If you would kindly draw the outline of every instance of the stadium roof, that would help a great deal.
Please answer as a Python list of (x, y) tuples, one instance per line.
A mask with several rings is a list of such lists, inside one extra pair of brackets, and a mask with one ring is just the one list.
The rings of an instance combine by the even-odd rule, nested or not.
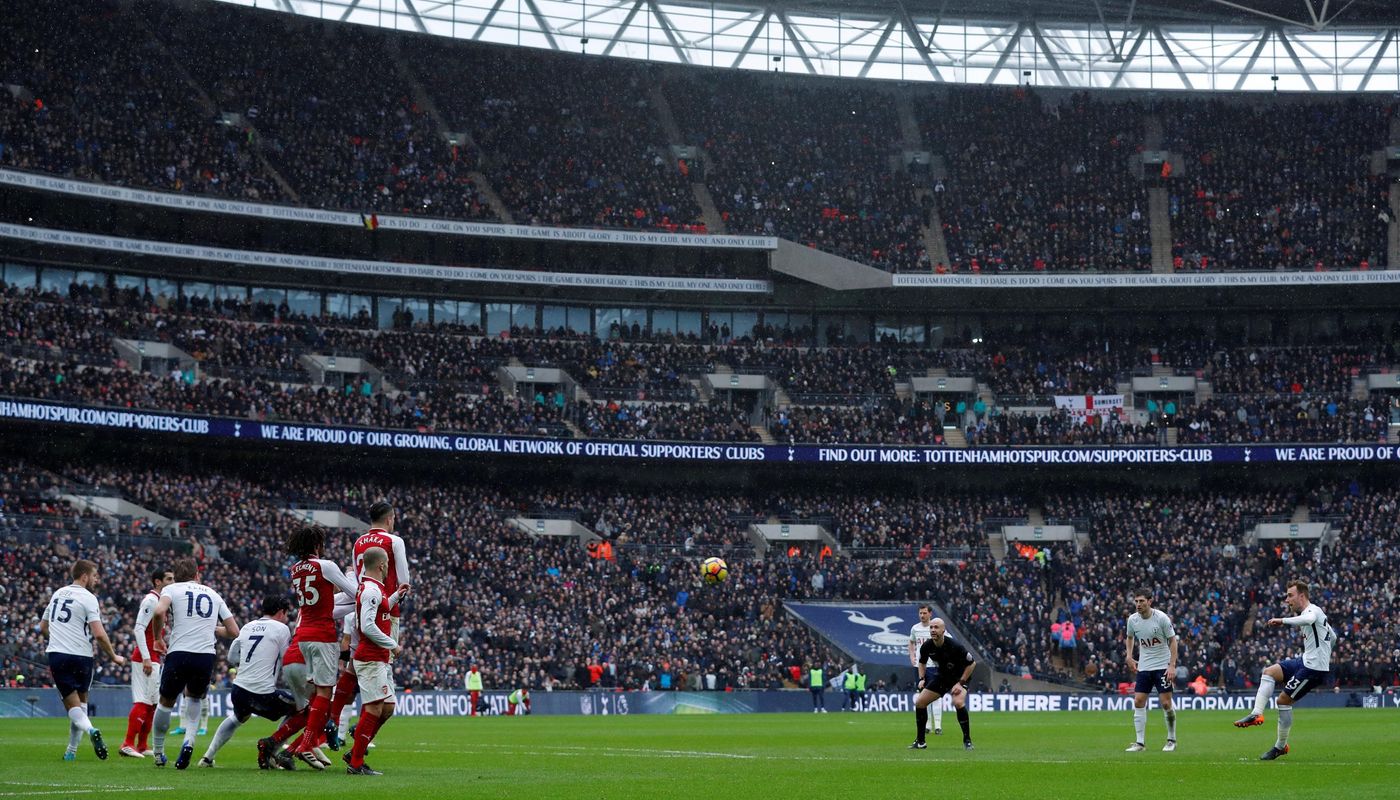
[(955, 83), (1167, 90), (1400, 91), (1400, 0), (862, 0), (726, 1), (684, 0), (218, 0), (301, 15), (493, 43), (692, 65), (838, 77)]

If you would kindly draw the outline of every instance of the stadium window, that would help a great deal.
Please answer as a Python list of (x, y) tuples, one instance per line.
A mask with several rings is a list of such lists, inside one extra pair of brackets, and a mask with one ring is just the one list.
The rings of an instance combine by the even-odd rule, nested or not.
[(567, 328), (572, 332), (585, 334), (592, 330), (592, 309), (584, 307), (568, 307)]
[(634, 330), (634, 326), (644, 334), (649, 330), (649, 315), (647, 309), (631, 309), (625, 308), (620, 310), (620, 321), (623, 326), (630, 331)]
[(214, 288), (215, 292), (215, 297), (221, 300), (234, 300), (240, 303), (247, 302), (249, 295), (249, 289), (247, 286), (216, 284)]
[(368, 318), (371, 313), (373, 302), (371, 297), (363, 295), (331, 293), (326, 295), (326, 310), (328, 314), (347, 319), (354, 319), (362, 316)]
[(381, 329), (393, 328), (396, 317), (404, 303), (402, 299), (382, 297), (378, 298), (377, 309), (377, 326)]
[(516, 327), (532, 331), (536, 330), (538, 323), (537, 314), (538, 306), (534, 304), (516, 304), (512, 306), (512, 324)]
[(495, 303), (488, 303), (485, 307), (485, 330), (487, 335), (494, 336), (504, 332), (508, 332), (511, 326), (511, 315), (512, 309), (511, 304)]
[(74, 271), (47, 267), (41, 270), (39, 274), (39, 289), (43, 292), (56, 292), (62, 294), (67, 294), (69, 285), (74, 277)]
[(120, 290), (134, 290), (138, 293), (144, 292), (145, 286), (145, 280), (143, 277), (124, 274), (118, 274), (114, 276), (115, 287)]
[[(320, 293), (315, 291), (301, 290), (287, 290), (286, 302), (291, 314), (303, 314), (311, 316), (319, 316), (322, 310)], [(337, 310), (332, 306), (329, 313), (338, 314)], [(343, 295), (338, 295), (334, 297), (346, 297)]]
[(556, 306), (546, 305), (541, 307), (540, 316), (540, 323), (543, 331), (552, 331), (568, 327), (568, 308), (563, 306)]
[(657, 335), (671, 335), (676, 333), (677, 329), (677, 311), (666, 309), (660, 309), (652, 311), (652, 331)]
[(179, 288), (176, 281), (163, 278), (153, 277), (147, 279), (147, 289), (160, 307), (164, 308), (166, 303), (173, 301), (178, 297)]
[(33, 267), (17, 264), (5, 264), (3, 268), (3, 281), (8, 285), (20, 289), (33, 289), (37, 282), (37, 270)]
[(701, 335), (702, 317), (701, 312), (690, 310), (682, 310), (677, 312), (676, 334), (681, 335)]
[(457, 305), (457, 323), (480, 331), (483, 325), (482, 306), (479, 302), (459, 301)]
[(215, 289), (214, 285), (208, 283), (194, 282), (184, 282), (181, 286), (181, 293), (188, 300), (198, 299), (212, 301), (215, 293)]
[(612, 326), (621, 324), (621, 310), (614, 308), (597, 309), (594, 333), (598, 337), (605, 340), (613, 337)]
[(282, 289), (263, 287), (252, 287), (252, 302), (260, 304), (265, 304), (277, 307), (287, 302), (287, 294), (286, 290)]

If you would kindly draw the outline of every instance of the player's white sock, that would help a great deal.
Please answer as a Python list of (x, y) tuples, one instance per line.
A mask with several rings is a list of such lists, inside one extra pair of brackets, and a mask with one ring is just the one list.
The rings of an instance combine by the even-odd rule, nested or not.
[(1135, 707), (1133, 717), (1136, 737), (1135, 741), (1138, 743), (1145, 743), (1145, 732), (1147, 720), (1147, 711), (1146, 707), (1140, 708)]
[(83, 731), (74, 723), (70, 721), (70, 734), (66, 752), (70, 754), (75, 754), (81, 741)]
[(200, 713), (197, 726), (201, 729), (207, 729), (208, 721), (211, 715), (211, 702), (210, 698), (207, 694), (201, 699), (200, 706)]
[(1255, 703), (1253, 711), (1254, 714), (1262, 715), (1273, 693), (1275, 685), (1275, 679), (1266, 673), (1261, 675), (1259, 686), (1256, 694)]
[(220, 749), (230, 740), (241, 724), (235, 717), (228, 717), (223, 720), (216, 731), (208, 749), (204, 757), (212, 761)]
[(170, 722), (173, 710), (161, 704), (157, 704), (153, 723), (152, 740), (153, 749), (156, 754), (164, 754), (164, 744), (166, 736), (170, 728)]
[(353, 714), (353, 709), (351, 705), (347, 704), (341, 711), (338, 722), (338, 733), (339, 737), (342, 741), (347, 740), (350, 720)]
[(1291, 706), (1280, 705), (1276, 707), (1278, 712), (1277, 737), (1277, 741), (1275, 747), (1282, 749), (1286, 747), (1291, 729), (1293, 717), (1293, 710)]
[(1167, 736), (1169, 740), (1176, 740), (1176, 713), (1174, 709), (1164, 710), (1164, 715), (1166, 720)]
[(85, 707), (80, 706), (76, 706), (68, 710), (68, 716), (73, 725), (82, 733), (89, 733), (93, 727), (87, 715)]
[(193, 746), (197, 734), (199, 718), (199, 704), (194, 702), (186, 702), (181, 710), (181, 723), (184, 728), (184, 744)]
[(942, 725), (941, 722), (943, 714), (942, 701), (941, 697), (939, 701), (931, 706), (932, 712), (932, 721), (933, 729), (937, 730), (941, 730)]

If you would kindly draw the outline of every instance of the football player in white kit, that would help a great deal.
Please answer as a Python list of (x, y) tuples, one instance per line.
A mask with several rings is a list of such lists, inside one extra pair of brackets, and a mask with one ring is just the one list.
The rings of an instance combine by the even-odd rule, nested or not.
[(291, 692), (277, 687), (282, 658), (291, 641), (292, 634), (286, 623), (291, 606), (290, 599), (283, 595), (269, 595), (262, 601), (260, 618), (245, 625), (228, 650), (228, 663), (237, 668), (230, 695), (234, 716), (225, 718), (217, 729), (209, 747), (199, 763), (199, 767), (214, 767), (216, 754), (231, 739), (235, 732), (255, 714), (276, 722), (295, 715), (298, 711), (295, 699)]
[[(933, 620), (931, 606), (924, 604), (918, 607), (919, 622), (912, 626), (909, 636), (909, 655), (911, 666), (917, 667), (917, 655), (922, 644), (932, 636), (931, 625)], [(941, 725), (943, 700), (941, 699), (932, 705), (932, 717), (925, 727), (936, 735), (942, 735)]]
[(1288, 582), (1285, 603), (1295, 616), (1269, 619), (1266, 624), (1272, 628), (1285, 625), (1300, 628), (1303, 637), (1304, 651), (1302, 657), (1286, 658), (1263, 670), (1252, 713), (1234, 722), (1235, 727), (1245, 728), (1264, 724), (1263, 712), (1278, 681), (1286, 681), (1277, 702), (1278, 718), (1276, 744), (1260, 756), (1260, 760), (1274, 760), (1289, 753), (1288, 741), (1292, 724), (1293, 704), (1313, 689), (1326, 684), (1330, 674), (1330, 659), (1336, 637), (1324, 611), (1309, 601), (1309, 583), (1296, 579)]
[(95, 668), (94, 642), (120, 667), (127, 661), (115, 652), (101, 621), (99, 604), (91, 589), (98, 585), (98, 567), (93, 561), (77, 560), (69, 571), (73, 582), (55, 591), (42, 612), (40, 632), (48, 641), (46, 652), (52, 679), (61, 697), (70, 721), (69, 741), (63, 757), (64, 761), (75, 761), (78, 745), (84, 733), (88, 734), (97, 757), (105, 761), (108, 753), (99, 730), (93, 726), (86, 713), (89, 688), (92, 682)]
[[(1135, 612), (1128, 617), (1127, 626), (1125, 664), (1137, 672), (1134, 699), (1135, 742), (1127, 748), (1127, 752), (1139, 752), (1145, 750), (1145, 738), (1148, 695), (1154, 691), (1158, 692), (1166, 720), (1167, 738), (1162, 751), (1173, 752), (1176, 746), (1176, 715), (1172, 704), (1173, 690), (1172, 680), (1178, 657), (1179, 638), (1176, 634), (1170, 617), (1160, 610), (1151, 607), (1152, 593), (1144, 588), (1134, 593)], [(1138, 658), (1132, 657), (1135, 643), (1138, 651)]]

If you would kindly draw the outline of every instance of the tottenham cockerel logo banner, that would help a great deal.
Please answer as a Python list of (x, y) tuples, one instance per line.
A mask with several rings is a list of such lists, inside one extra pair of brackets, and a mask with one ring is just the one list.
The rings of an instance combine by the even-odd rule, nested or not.
[(863, 663), (910, 666), (908, 645), (911, 627), (918, 621), (917, 605), (911, 604), (841, 604), (787, 602), (786, 608), (846, 652)]

